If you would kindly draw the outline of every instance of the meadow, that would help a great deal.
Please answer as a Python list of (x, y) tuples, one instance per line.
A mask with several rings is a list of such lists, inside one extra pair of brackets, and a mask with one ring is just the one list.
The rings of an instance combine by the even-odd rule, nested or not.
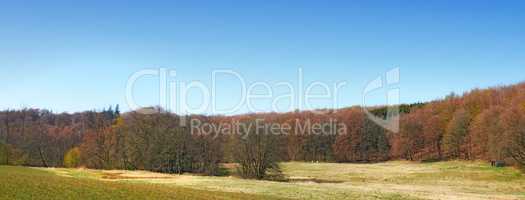
[(511, 167), (495, 168), (484, 162), (453, 161), (430, 163), (422, 163), (399, 161), (392, 161), (384, 163), (364, 164), (313, 163), (296, 162), (280, 163), (286, 179), (281, 181), (247, 180), (231, 176), (212, 177), (188, 174), (180, 175), (163, 174), (141, 171), (74, 169), (52, 168), (0, 167), (0, 199), (7, 199), (149, 199), (320, 199), (463, 199), (467, 200), (486, 199), (525, 199), (525, 177), (517, 170)]

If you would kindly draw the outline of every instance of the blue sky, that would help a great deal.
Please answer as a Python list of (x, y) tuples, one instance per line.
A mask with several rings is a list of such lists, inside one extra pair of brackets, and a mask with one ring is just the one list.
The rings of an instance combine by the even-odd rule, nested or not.
[[(430, 100), (443, 97), (451, 92), (461, 93), (470, 89), (517, 83), (525, 80), (525, 3), (521, 1), (368, 1), (355, 2), (339, 1), (326, 2), (280, 1), (230, 1), (152, 2), (132, 3), (125, 1), (93, 1), (78, 3), (66, 1), (3, 1), (0, 9), (0, 108), (34, 107), (50, 109), (56, 112), (100, 109), (119, 103), (124, 110), (128, 109), (125, 97), (126, 83), (131, 74), (145, 68), (169, 68), (177, 71), (177, 76), (172, 78), (174, 82), (201, 81), (209, 86), (213, 69), (235, 70), (249, 83), (261, 81), (273, 84), (282, 81), (290, 81), (296, 85), (298, 67), (302, 67), (305, 83), (319, 81), (330, 84), (342, 81), (349, 83), (341, 91), (339, 107), (361, 104), (362, 91), (368, 82), (395, 67), (400, 68), (400, 101), (406, 103)], [(140, 105), (158, 105), (158, 80), (150, 76), (138, 82), (134, 93)], [(240, 94), (236, 79), (223, 80), (217, 87), (216, 104), (227, 108)], [(366, 104), (384, 104), (384, 94), (377, 92)], [(314, 108), (331, 107), (327, 101), (314, 102)], [(257, 102), (261, 111), (271, 111), (267, 102)], [(201, 98), (197, 93), (187, 100), (197, 105)], [(250, 112), (241, 108), (237, 113)]]

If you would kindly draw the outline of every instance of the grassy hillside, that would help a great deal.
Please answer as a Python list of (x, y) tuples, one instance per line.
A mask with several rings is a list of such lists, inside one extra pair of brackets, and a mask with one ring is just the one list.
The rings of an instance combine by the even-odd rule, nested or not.
[(192, 200), (223, 199), (278, 199), (264, 196), (222, 192), (212, 192), (172, 186), (144, 183), (131, 183), (99, 180), (87, 178), (75, 177), (60, 175), (48, 170), (20, 167), (0, 166), (0, 199), (39, 199), (43, 200), (48, 199), (110, 199), (114, 200), (121, 199), (178, 199)]
[(13, 167), (0, 167), (0, 180), (7, 180), (0, 183), (0, 199), (29, 199), (37, 197), (41, 199), (50, 196), (61, 199), (68, 199), (80, 197), (87, 199), (192, 199), (274, 199), (280, 198), (297, 199), (461, 199), (477, 199), (525, 199), (525, 177), (518, 171), (512, 168), (493, 168), (485, 163), (456, 161), (432, 163), (416, 163), (397, 161), (373, 164), (303, 163), (299, 162), (283, 163), (282, 168), (289, 181), (281, 182), (245, 180), (234, 177), (217, 177), (186, 175), (170, 175), (139, 171), (105, 170), (71, 169), (52, 169)]

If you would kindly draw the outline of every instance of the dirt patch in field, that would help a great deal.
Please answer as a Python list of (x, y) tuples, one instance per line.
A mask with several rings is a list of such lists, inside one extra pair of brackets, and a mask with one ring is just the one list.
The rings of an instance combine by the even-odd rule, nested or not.
[(104, 179), (118, 180), (119, 179), (171, 179), (176, 178), (170, 175), (166, 174), (155, 173), (151, 172), (137, 171), (130, 172), (130, 171), (123, 172), (115, 171), (104, 171), (106, 172), (102, 172), (102, 174), (101, 178)]
[(312, 178), (310, 179), (291, 179), (287, 182), (296, 182), (311, 183), (315, 183), (319, 184), (328, 183), (335, 184), (342, 183), (346, 183), (343, 181), (337, 181), (333, 180), (319, 179)]
[(291, 177), (287, 179), (286, 180), (281, 182), (299, 183), (313, 183), (322, 184), (327, 183), (334, 184), (345, 183), (345, 181), (334, 180), (324, 179), (315, 178), (309, 177)]

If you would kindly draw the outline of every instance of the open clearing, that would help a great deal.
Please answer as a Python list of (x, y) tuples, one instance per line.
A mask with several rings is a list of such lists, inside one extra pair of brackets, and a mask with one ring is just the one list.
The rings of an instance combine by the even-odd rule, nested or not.
[(152, 198), (159, 199), (298, 199), (467, 199), (525, 199), (525, 176), (512, 168), (492, 168), (487, 163), (455, 161), (432, 163), (418, 163), (395, 161), (386, 163), (370, 164), (303, 163), (299, 162), (282, 163), (282, 169), (289, 181), (283, 182), (245, 180), (234, 177), (214, 177), (191, 175), (171, 175), (140, 171), (70, 169), (7, 167), (0, 167), (0, 199), (16, 198), (29, 199), (41, 193), (53, 196), (58, 194), (67, 199), (82, 197), (102, 199), (128, 199), (132, 197), (136, 199)]

